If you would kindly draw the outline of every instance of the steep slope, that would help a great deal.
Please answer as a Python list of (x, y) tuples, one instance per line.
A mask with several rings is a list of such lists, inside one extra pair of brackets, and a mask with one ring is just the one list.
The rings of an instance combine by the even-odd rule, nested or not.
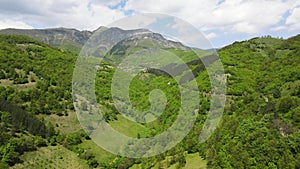
[[(73, 110), (73, 104), (71, 96), (71, 80), (74, 64), (76, 60), (76, 55), (53, 48), (48, 45), (25, 36), (15, 35), (0, 35), (0, 129), (0, 168), (5, 169), (16, 164), (16, 168), (21, 168), (36, 167), (45, 168), (46, 166), (53, 167), (59, 166), (68, 168), (74, 164), (78, 167), (87, 168), (98, 165), (98, 163), (90, 152), (78, 147), (74, 147), (89, 139), (87, 135), (82, 131), (79, 123)], [(32, 164), (32, 157), (43, 164)], [(69, 157), (60, 156), (58, 159), (57, 154), (65, 155)], [(68, 166), (73, 161), (83, 161), (78, 163), (75, 162)], [(65, 132), (65, 126), (70, 127)], [(52, 152), (47, 155), (47, 150)], [(93, 146), (93, 150), (99, 147)], [(23, 160), (29, 160), (21, 164)], [(32, 152), (27, 154), (28, 150)], [(64, 150), (67, 147), (68, 151)], [(65, 166), (61, 165), (63, 162)]]
[[(257, 38), (241, 42), (237, 42), (218, 51), (224, 66), (227, 78), (228, 95), (225, 112), (219, 127), (213, 135), (205, 144), (199, 145), (197, 138), (209, 106), (209, 98), (210, 85), (208, 76), (205, 70), (201, 69), (201, 62), (194, 60), (187, 62), (191, 67), (195, 66), (199, 66), (200, 71), (194, 71), (198, 80), (200, 88), (205, 91), (205, 95), (201, 96), (202, 102), (199, 112), (199, 121), (184, 141), (173, 149), (176, 153), (171, 155), (178, 161), (184, 151), (192, 152), (198, 152), (208, 161), (207, 166), (209, 168), (280, 168), (300, 168), (300, 162), (299, 132), (300, 102), (299, 87), (300, 81), (300, 52), (300, 35), (299, 35), (286, 40), (269, 37)], [(147, 71), (136, 76), (131, 84), (130, 90), (132, 94), (130, 98), (133, 106), (142, 110), (147, 110), (149, 107), (148, 97), (151, 90), (156, 89), (160, 89), (167, 93), (168, 100), (170, 99), (166, 112), (159, 117), (157, 123), (153, 123), (144, 126), (151, 126), (155, 134), (159, 133), (168, 128), (176, 117), (175, 113), (178, 107), (178, 102), (172, 97), (176, 94), (175, 83), (168, 76), (156, 71)], [(110, 91), (110, 87), (104, 85), (107, 81), (110, 83), (114, 69), (105, 68), (100, 78), (96, 83), (98, 87), (96, 92), (99, 96), (98, 100), (111, 102)], [(122, 45), (127, 41), (121, 43), (120, 47), (115, 47), (119, 50), (111, 50), (111, 57), (121, 57), (130, 54), (135, 49), (133, 44)], [(164, 159), (171, 152), (167, 152), (160, 157), (146, 161), (142, 160), (143, 166), (152, 167), (157, 163), (164, 163)], [(114, 111), (104, 111), (107, 122), (116, 119), (115, 110), (108, 105), (104, 107)], [(135, 47), (142, 49), (142, 44)], [(168, 83), (172, 85), (173, 89), (167, 86)], [(187, 52), (177, 53), (181, 56)], [(176, 68), (176, 65), (172, 64), (171, 68)], [(127, 111), (131, 111), (131, 106)]]
[[(56, 130), (53, 135), (45, 139), (26, 132), (30, 130), (22, 130), (21, 134), (10, 135), (12, 123), (8, 122), (9, 112), (0, 112), (1, 118), (1, 137), (0, 142), (6, 142), (0, 145), (1, 166), (7, 164), (13, 165), (17, 162), (21, 162), (18, 157), (24, 152), (33, 151), (27, 156), (21, 156), (25, 160), (29, 159), (23, 165), (30, 166), (30, 157), (36, 158), (46, 166), (57, 166), (63, 162), (64, 157), (56, 158), (56, 154), (63, 151), (69, 156), (66, 160), (77, 160), (81, 158), (91, 167), (114, 168), (128, 168), (134, 164), (145, 168), (158, 167), (164, 168), (190, 166), (191, 156), (201, 155), (207, 162), (207, 168), (299, 168), (300, 154), (299, 140), (300, 108), (300, 78), (299, 74), (300, 66), (300, 35), (286, 40), (268, 37), (262, 38), (255, 38), (247, 41), (234, 43), (218, 51), (224, 66), (227, 78), (228, 95), (225, 112), (220, 125), (210, 139), (205, 144), (199, 144), (198, 138), (210, 106), (210, 84), (208, 74), (194, 52), (180, 48), (180, 44), (174, 49), (168, 49), (178, 44), (163, 40), (160, 36), (144, 30), (127, 31), (116, 28), (100, 28), (108, 33), (101, 35), (102, 39), (113, 40), (106, 44), (103, 49), (109, 49), (112, 45), (116, 45), (105, 57), (123, 57), (137, 50), (151, 48), (157, 45), (182, 58), (191, 68), (199, 84), (201, 103), (195, 125), (188, 135), (174, 148), (162, 154), (150, 158), (138, 159), (125, 158), (113, 155), (96, 146), (82, 130), (76, 128), (63, 133), (63, 125), (70, 125), (79, 126), (78, 121), (70, 123), (59, 120), (68, 118), (70, 114), (74, 115), (71, 93), (71, 81), (76, 55), (56, 49), (28, 37), (12, 35), (0, 35), (0, 98), (16, 104), (28, 113), (37, 117), (48, 127)], [(95, 82), (96, 95), (105, 120), (118, 131), (133, 137), (146, 137), (160, 134), (171, 126), (177, 117), (177, 113), (180, 108), (180, 91), (174, 79), (151, 70), (139, 73), (133, 79), (129, 87), (131, 105), (127, 108), (130, 114), (134, 108), (145, 111), (150, 109), (149, 96), (152, 90), (159, 89), (164, 92), (168, 100), (166, 109), (154, 122), (143, 124), (135, 123), (121, 116), (112, 103), (111, 88), (110, 84), (116, 68), (110, 63), (104, 61), (101, 65), (97, 65), (97, 72)], [(213, 64), (215, 57), (205, 52), (204, 57)], [(179, 69), (181, 65), (171, 64), (166, 66), (170, 69)], [(51, 151), (50, 156), (44, 155), (46, 151)], [(77, 102), (82, 107), (88, 106)], [(39, 146), (46, 146), (34, 151)], [(141, 115), (135, 118), (146, 118)], [(99, 46), (95, 46), (94, 54)], [(65, 148), (72, 151), (64, 151)], [(50, 162), (46, 158), (51, 157)]]
[(207, 153), (208, 167), (213, 168), (300, 168), (299, 128), (300, 112), (300, 101), (299, 88), (300, 76), (299, 72), (300, 68), (300, 48), (299, 44), (300, 40), (299, 35), (286, 40), (271, 38), (272, 37), (256, 38), (247, 41), (239, 42), (221, 49), (219, 53), (223, 62), (228, 78), (228, 101), (221, 125), (207, 143), (208, 149)]
[[(183, 45), (179, 42), (176, 42), (165, 39), (163, 36), (157, 33), (150, 32), (149, 30), (140, 29), (128, 34), (124, 34), (127, 36), (121, 36), (120, 35), (118, 39), (112, 41), (113, 42), (106, 47), (110, 49), (106, 54), (106, 59), (113, 61), (119, 61), (127, 55), (133, 54), (137, 51), (145, 49), (150, 49), (154, 48), (159, 49), (175, 49), (184, 51), (188, 51), (192, 50), (190, 48)], [(112, 40), (110, 39), (105, 38), (103, 41), (108, 42)], [(108, 34), (105, 32), (103, 32), (104, 35)], [(121, 31), (120, 28), (119, 31)], [(117, 29), (119, 28), (114, 28)]]
[[(11, 101), (19, 105), (34, 114), (49, 114), (53, 113), (58, 114), (63, 114), (66, 110), (66, 108), (72, 108), (71, 91), (71, 80), (73, 68), (76, 58), (76, 56), (68, 52), (62, 52), (47, 45), (30, 38), (24, 36), (10, 35), (0, 35), (0, 71), (1, 75), (0, 80), (0, 90), (4, 91), (10, 88), (11, 92), (1, 92), (0, 98)], [(14, 92), (19, 93), (9, 97), (8, 96)]]
[(54, 28), (52, 29), (35, 29), (31, 30), (13, 29), (8, 29), (0, 30), (0, 34), (6, 34), (25, 35), (31, 37), (37, 40), (45, 43), (51, 45), (49, 46), (58, 47), (62, 49), (67, 50), (78, 53), (83, 45), (91, 35), (93, 33), (89, 31), (79, 31), (75, 29), (58, 28)]
[[(51, 46), (56, 47), (73, 52), (78, 54), (83, 46), (89, 39), (93, 34), (95, 39), (91, 39), (89, 43), (100, 44), (106, 47), (105, 49), (109, 49), (113, 46), (118, 42), (137, 35), (137, 39), (145, 38), (145, 36), (156, 41), (162, 46), (166, 48), (188, 49), (188, 48), (177, 42), (167, 40), (162, 36), (156, 33), (154, 33), (148, 30), (143, 29), (131, 30), (123, 30), (119, 28), (111, 27), (113, 28), (100, 27), (96, 30), (92, 31), (81, 31), (74, 29), (61, 28), (43, 29), (34, 29), (30, 30), (24, 29), (8, 29), (0, 30), (0, 34), (5, 34), (24, 35), (45, 43)], [(94, 52), (95, 55), (98, 55), (98, 52)], [(99, 48), (99, 45), (94, 47)]]

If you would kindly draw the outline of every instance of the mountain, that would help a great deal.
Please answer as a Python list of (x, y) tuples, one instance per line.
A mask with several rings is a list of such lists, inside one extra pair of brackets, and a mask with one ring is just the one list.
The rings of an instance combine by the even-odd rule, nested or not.
[[(74, 105), (82, 108), (86, 114), (90, 114), (89, 105), (82, 102), (80, 97), (72, 97), (72, 79), (77, 55), (51, 46), (26, 36), (18, 35), (0, 35), (0, 160), (0, 168), (113, 168), (180, 168), (191, 169), (201, 166), (209, 168), (300, 168), (300, 74), (300, 35), (286, 39), (278, 39), (269, 37), (255, 38), (245, 41), (235, 43), (218, 50), (227, 78), (227, 100), (221, 121), (211, 137), (205, 142), (200, 144), (198, 138), (210, 109), (211, 95), (211, 89), (209, 76), (202, 63), (192, 50), (180, 49), (180, 44), (164, 40), (161, 36), (146, 30), (136, 30), (128, 31), (115, 28), (107, 28), (103, 27), (98, 31), (104, 51), (114, 46), (105, 57), (110, 58), (126, 56), (136, 51), (143, 51), (156, 45), (181, 58), (193, 72), (196, 78), (201, 102), (199, 106), (197, 119), (193, 127), (186, 137), (177, 145), (169, 151), (153, 157), (136, 159), (121, 157), (110, 153), (97, 146), (83, 130), (74, 111)], [(136, 123), (123, 117), (115, 108), (111, 92), (111, 84), (117, 67), (110, 62), (104, 61), (98, 65), (94, 83), (96, 99), (104, 119), (114, 129), (130, 137), (143, 138), (159, 135), (168, 129), (176, 119), (181, 108), (181, 92), (175, 79), (157, 70), (143, 71), (133, 77), (129, 86), (120, 83), (121, 88), (128, 87), (130, 103), (124, 106), (129, 115), (141, 121), (146, 118), (158, 117), (154, 121), (147, 123)], [(136, 109), (142, 112), (146, 112), (152, 107), (150, 97), (155, 89), (161, 91), (167, 99), (165, 108), (161, 114), (150, 114), (146, 117), (142, 115), (134, 116), (133, 110)], [(165, 66), (165, 70), (170, 70), (176, 73), (176, 79), (184, 77), (181, 64), (171, 63)], [(214, 67), (215, 56), (207, 52), (202, 55), (209, 64)], [(148, 150), (151, 146), (161, 148), (153, 143), (153, 145), (143, 145), (143, 150)], [(91, 47), (89, 52), (97, 53), (96, 49), (100, 47), (96, 45)], [(94, 65), (99, 58), (89, 57)], [(184, 85), (189, 86), (189, 79), (183, 81)], [(161, 53), (162, 62), (168, 62)], [(90, 38), (91, 42), (96, 42), (97, 38)], [(172, 138), (167, 136), (168, 141), (173, 142)], [(128, 150), (133, 153), (140, 153), (135, 150)], [(69, 40), (73, 42), (81, 42), (74, 39)], [(171, 45), (179, 45), (173, 49)], [(120, 79), (127, 77), (125, 73)], [(95, 129), (90, 125), (89, 130)], [(164, 103), (163, 98), (160, 103)]]
[[(24, 29), (8, 29), (0, 30), (0, 34), (5, 34), (24, 35), (45, 43), (51, 46), (56, 47), (73, 52), (78, 54), (81, 49), (85, 44), (89, 40), (89, 44), (101, 44), (102, 46), (95, 46), (92, 48), (96, 48), (93, 54), (98, 55), (97, 51), (102, 50), (110, 49), (113, 46), (118, 42), (122, 40), (130, 41), (128, 40), (136, 41), (143, 40), (147, 39), (153, 43), (157, 43), (157, 45), (166, 48), (174, 48), (184, 50), (189, 50), (189, 48), (185, 46), (178, 42), (171, 41), (166, 39), (161, 35), (150, 31), (145, 29), (128, 30), (124, 30), (115, 27), (109, 28), (101, 26), (97, 30), (91, 31), (81, 31), (74, 29), (61, 28), (43, 29), (34, 29), (30, 30)], [(88, 39), (93, 35), (92, 39)], [(104, 49), (101, 47), (105, 45)]]
[(66, 49), (70, 51), (73, 51), (78, 52), (79, 50), (91, 35), (93, 33), (89, 31), (79, 31), (75, 29), (58, 28), (54, 28), (52, 29), (31, 29), (33, 30), (25, 29), (8, 29), (0, 30), (0, 34), (8, 34), (23, 35), (28, 36), (42, 42), (54, 47), (58, 47), (62, 49)]

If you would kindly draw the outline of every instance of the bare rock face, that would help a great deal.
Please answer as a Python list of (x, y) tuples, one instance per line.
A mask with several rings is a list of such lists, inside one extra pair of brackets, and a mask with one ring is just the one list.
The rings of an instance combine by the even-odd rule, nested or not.
[(0, 34), (12, 34), (23, 35), (28, 36), (37, 40), (45, 43), (50, 45), (51, 46), (56, 47), (74, 52), (77, 52), (92, 34), (92, 32), (88, 31), (79, 31), (75, 29), (58, 28), (54, 28), (52, 29), (30, 29), (32, 30), (24, 29), (8, 29), (0, 30)]
[[(0, 34), (12, 34), (23, 35), (28, 36), (37, 40), (45, 43), (51, 46), (60, 48), (64, 50), (70, 51), (75, 53), (79, 53), (82, 47), (88, 42), (94, 50), (93, 54), (99, 55), (97, 51), (102, 50), (109, 50), (111, 49), (115, 51), (122, 50), (122, 45), (134, 46), (134, 44), (143, 44), (140, 42), (145, 42), (147, 41), (150, 46), (155, 46), (163, 48), (172, 48), (184, 50), (189, 50), (189, 48), (185, 46), (178, 42), (171, 41), (166, 39), (161, 35), (157, 33), (154, 33), (147, 29), (125, 30), (115, 27), (109, 28), (101, 26), (97, 30), (93, 31), (81, 31), (74, 29), (61, 28), (43, 29), (8, 29), (0, 30)], [(117, 45), (117, 47), (114, 46)]]

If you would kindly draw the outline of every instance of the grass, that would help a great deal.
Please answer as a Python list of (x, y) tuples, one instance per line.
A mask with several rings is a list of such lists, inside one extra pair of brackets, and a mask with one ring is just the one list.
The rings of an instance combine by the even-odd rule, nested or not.
[(26, 90), (34, 88), (36, 86), (36, 82), (31, 82), (24, 84), (13, 84), (13, 81), (11, 80), (5, 79), (1, 79), (0, 82), (0, 86), (5, 86), (3, 87), (10, 86), (16, 88), (18, 90)]
[(204, 169), (208, 168), (206, 166), (206, 161), (201, 158), (198, 153), (193, 153), (195, 154), (187, 154), (186, 159), (186, 164), (184, 168), (185, 169)]
[(139, 123), (134, 122), (127, 119), (121, 115), (119, 115), (117, 116), (118, 120), (113, 121), (109, 123), (111, 127), (112, 127), (116, 130), (130, 137), (137, 137), (137, 136), (139, 133), (141, 137), (145, 137), (149, 136), (150, 132), (151, 132), (149, 128), (146, 127)]
[[(204, 169), (208, 168), (206, 166), (206, 161), (201, 158), (198, 153), (194, 153), (192, 154), (188, 154), (185, 156), (186, 162), (185, 166), (181, 168), (184, 169)], [(178, 164), (177, 163), (175, 164), (170, 166), (168, 169), (176, 169)]]
[(110, 153), (106, 151), (96, 144), (91, 140), (85, 140), (78, 146), (81, 148), (86, 150), (95, 156), (95, 159), (100, 163), (104, 163), (110, 161), (111, 161), (116, 157), (115, 155)]
[[(185, 166), (181, 168), (184, 169), (206, 169), (206, 161), (201, 158), (198, 153), (194, 153), (192, 154), (188, 154), (185, 156), (186, 162)], [(161, 162), (162, 165), (160, 167), (164, 169), (177, 169), (177, 163), (172, 165), (168, 167), (168, 163), (167, 165), (170, 156), (165, 159), (165, 160)], [(140, 164), (136, 164), (129, 168), (132, 169), (141, 169), (141, 165)], [(159, 166), (159, 164), (158, 163), (153, 167), (150, 169), (160, 169)]]
[[(77, 118), (76, 112), (72, 111), (68, 111), (68, 116), (59, 116), (54, 114), (50, 115), (40, 115), (46, 120), (44, 121), (52, 123), (55, 127), (57, 129), (62, 133), (64, 134), (73, 133), (82, 129), (82, 128)], [(56, 123), (53, 123), (54, 122)]]
[(3, 86), (12, 86), (13, 85), (13, 81), (11, 80), (5, 79), (1, 79), (0, 81), (0, 85)]
[(20, 158), (25, 162), (21, 164), (17, 164), (14, 166), (10, 168), (14, 169), (59, 169), (88, 169), (89, 167), (85, 162), (85, 161), (81, 159), (73, 152), (67, 149), (62, 146), (50, 146), (48, 147), (44, 147), (40, 148), (36, 151), (26, 153)]
[[(30, 72), (28, 80), (29, 80), (29, 82), (24, 84), (14, 84), (14, 81), (13, 80), (5, 79), (0, 79), (0, 86), (5, 86), (3, 87), (9, 86), (13, 87), (18, 90), (20, 91), (23, 90), (27, 90), (32, 89), (36, 87), (36, 82), (31, 80), (37, 79), (37, 76), (32, 72)], [(16, 70), (17, 72), (22, 73), (23, 73), (23, 70)]]
[[(138, 133), (139, 133), (141, 137), (145, 137), (149, 135), (150, 131), (150, 129), (142, 125), (143, 124), (136, 123), (127, 119), (121, 115), (117, 115), (118, 120), (111, 121), (109, 124), (111, 127), (125, 135), (129, 136), (130, 137), (137, 137)], [(85, 140), (78, 146), (81, 148), (88, 151), (89, 152), (94, 155), (96, 160), (100, 163), (105, 163), (111, 161), (113, 161), (116, 157), (115, 155), (110, 153), (103, 149), (91, 140)]]

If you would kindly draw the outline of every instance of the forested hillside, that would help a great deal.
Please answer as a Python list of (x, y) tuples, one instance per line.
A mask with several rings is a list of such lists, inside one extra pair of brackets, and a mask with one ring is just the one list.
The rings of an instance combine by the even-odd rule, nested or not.
[[(70, 168), (70, 166), (78, 168), (201, 168), (300, 168), (300, 73), (300, 36), (296, 36), (286, 40), (268, 37), (256, 38), (242, 42), (237, 42), (221, 49), (218, 52), (224, 67), (227, 79), (227, 100), (224, 114), (216, 132), (204, 143), (200, 144), (198, 138), (210, 107), (210, 83), (208, 75), (203, 65), (193, 51), (185, 51), (178, 49), (164, 49), (183, 59), (192, 71), (196, 78), (200, 92), (201, 103), (195, 125), (183, 141), (169, 151), (153, 157), (140, 159), (133, 159), (117, 156), (107, 152), (96, 145), (82, 129), (76, 117), (71, 93), (73, 72), (77, 56), (70, 52), (65, 52), (25, 36), (15, 35), (0, 35), (0, 161), (0, 168)], [(115, 48), (106, 56), (107, 60), (97, 66), (95, 85), (97, 100), (103, 113), (105, 121), (115, 129), (131, 137), (142, 138), (153, 136), (163, 132), (172, 125), (180, 108), (180, 92), (175, 80), (163, 72), (151, 68), (134, 77), (129, 89), (132, 105), (125, 108), (129, 114), (133, 108), (143, 111), (150, 109), (149, 97), (151, 90), (158, 89), (164, 91), (168, 100), (166, 108), (157, 119), (149, 123), (135, 123), (121, 116), (113, 105), (110, 86), (116, 67), (110, 62), (109, 57), (115, 57), (132, 53), (135, 49), (130, 48), (126, 50), (119, 44), (119, 48)], [(215, 55), (202, 51), (201, 56), (212, 64), (216, 60)], [(188, 79), (184, 75), (177, 73), (182, 83), (188, 83)], [(168, 65), (170, 69), (180, 69), (180, 65)], [(82, 108), (87, 110), (88, 105), (78, 102)], [(136, 117), (142, 121), (152, 117)]]
[(213, 136), (207, 143), (208, 149), (207, 153), (208, 167), (215, 168), (299, 168), (300, 164), (300, 134), (299, 130), (300, 114), (300, 76), (299, 72), (300, 68), (300, 37), (299, 35), (286, 40), (276, 39), (269, 37), (259, 38), (255, 38), (248, 41), (235, 43), (220, 50), (219, 52), (227, 74), (227, 85), (228, 89), (227, 106), (221, 124)]
[(63, 136), (57, 128), (55, 121), (47, 121), (46, 117), (51, 115), (64, 116), (68, 116), (70, 112), (74, 109), (71, 97), (71, 79), (76, 56), (70, 53), (64, 53), (59, 50), (27, 37), (14, 35), (0, 35), (0, 75), (1, 73), (0, 87), (1, 137), (0, 155), (3, 166), (0, 168), (5, 168), (5, 163), (12, 166), (23, 161), (20, 157), (24, 152), (37, 150), (42, 147), (66, 143), (68, 138), (66, 134)]

